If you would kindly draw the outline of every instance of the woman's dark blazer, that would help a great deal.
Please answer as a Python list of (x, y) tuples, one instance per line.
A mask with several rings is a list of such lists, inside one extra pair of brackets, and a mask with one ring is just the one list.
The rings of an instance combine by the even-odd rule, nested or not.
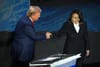
[(64, 46), (63, 53), (68, 54), (75, 54), (80, 53), (84, 54), (85, 52), (85, 50), (89, 49), (88, 38), (87, 26), (86, 26), (85, 22), (79, 24), (81, 25), (79, 25), (80, 27), (79, 33), (77, 33), (72, 22), (68, 21), (70, 22), (65, 22), (60, 30), (56, 33), (54, 33), (54, 36), (59, 37), (64, 34), (65, 34), (66, 38)]

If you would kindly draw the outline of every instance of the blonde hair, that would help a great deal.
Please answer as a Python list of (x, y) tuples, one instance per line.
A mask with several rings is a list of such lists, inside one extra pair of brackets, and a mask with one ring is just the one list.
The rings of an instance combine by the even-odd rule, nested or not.
[(41, 8), (38, 6), (30, 6), (27, 12), (27, 16), (29, 17), (36, 13), (37, 12), (41, 12)]

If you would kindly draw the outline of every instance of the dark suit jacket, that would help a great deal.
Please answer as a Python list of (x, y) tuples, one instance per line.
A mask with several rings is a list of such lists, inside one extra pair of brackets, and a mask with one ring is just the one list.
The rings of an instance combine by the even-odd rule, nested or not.
[(86, 49), (89, 49), (88, 38), (88, 36), (87, 27), (85, 23), (80, 24), (80, 29), (79, 33), (77, 33), (72, 22), (65, 22), (60, 30), (56, 33), (54, 33), (54, 36), (59, 37), (64, 34), (65, 34), (66, 38), (67, 37), (65, 41), (64, 50), (63, 48), (63, 53), (67, 53), (74, 54), (80, 53), (84, 54)]
[(11, 54), (14, 59), (17, 59), (21, 61), (28, 61), (32, 60), (32, 58), (34, 54), (34, 44), (36, 40), (42, 40), (46, 39), (45, 34), (37, 35), (34, 30), (34, 26), (31, 21), (27, 16), (25, 16), (21, 18), (18, 23), (16, 27), (14, 40), (13, 41), (11, 50)]

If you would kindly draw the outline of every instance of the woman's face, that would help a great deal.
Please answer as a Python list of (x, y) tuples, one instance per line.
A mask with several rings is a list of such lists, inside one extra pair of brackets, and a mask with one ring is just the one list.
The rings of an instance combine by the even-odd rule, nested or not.
[(73, 23), (76, 23), (80, 21), (79, 15), (77, 13), (73, 13), (72, 15), (72, 19), (71, 19)]

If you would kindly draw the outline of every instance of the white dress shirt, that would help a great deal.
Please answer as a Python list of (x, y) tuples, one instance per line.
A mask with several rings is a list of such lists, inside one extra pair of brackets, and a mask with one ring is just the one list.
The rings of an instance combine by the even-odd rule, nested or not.
[(80, 28), (79, 23), (75, 24), (74, 22), (74, 27), (77, 33), (79, 33)]

